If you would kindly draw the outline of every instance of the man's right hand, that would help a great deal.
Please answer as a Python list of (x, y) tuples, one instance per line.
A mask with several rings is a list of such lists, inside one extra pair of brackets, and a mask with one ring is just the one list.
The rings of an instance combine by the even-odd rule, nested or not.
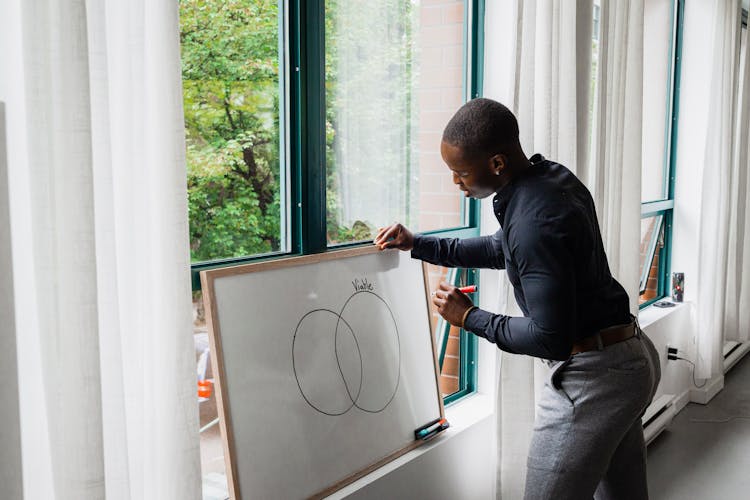
[(414, 235), (405, 227), (401, 223), (397, 223), (384, 228), (380, 228), (374, 240), (374, 244), (381, 250), (391, 248), (395, 248), (400, 250), (409, 251), (413, 248), (414, 242)]

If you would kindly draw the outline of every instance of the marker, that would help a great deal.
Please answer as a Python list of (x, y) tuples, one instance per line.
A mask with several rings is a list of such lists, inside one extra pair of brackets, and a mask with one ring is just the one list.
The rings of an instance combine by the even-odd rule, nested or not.
[(415, 434), (415, 438), (423, 440), (428, 440), (449, 427), (448, 421), (444, 417), (435, 423), (425, 428), (418, 430)]
[(419, 429), (415, 433), (415, 438), (420, 439), (424, 438), (424, 437), (434, 433), (435, 430), (439, 429), (441, 425), (442, 425), (448, 422), (445, 418), (439, 418), (432, 422)]
[[(468, 293), (474, 293), (478, 291), (478, 286), (474, 285), (470, 285), (470, 286), (459, 287), (458, 290), (463, 293), (467, 294)], [(434, 296), (436, 295), (436, 292), (432, 292), (431, 295)]]
[(415, 438), (417, 438), (423, 433), (421, 432), (426, 430), (429, 431), (429, 429), (437, 427), (443, 419), (440, 417), (426, 424), (414, 431), (415, 433)]

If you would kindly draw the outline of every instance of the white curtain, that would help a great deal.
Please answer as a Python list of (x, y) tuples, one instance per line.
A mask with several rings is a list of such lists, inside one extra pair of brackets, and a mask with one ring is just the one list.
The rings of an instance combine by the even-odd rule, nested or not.
[(750, 68), (750, 53), (747, 49), (748, 30), (741, 30), (743, 48), (739, 68), (740, 74), (734, 73), (740, 82), (735, 117), (737, 121), (737, 133), (735, 137), (733, 165), (730, 181), (730, 210), (725, 313), (724, 320), (724, 339), (745, 342), (750, 340), (750, 215), (747, 197), (750, 192), (750, 176), (747, 172), (750, 168), (750, 76), (747, 72)]
[(22, 488), (21, 448), (16, 339), (15, 316), (13, 294), (13, 280), (12, 257), (10, 238), (10, 227), (9, 196), (7, 168), (5, 113), (5, 105), (0, 100), (0, 320), (0, 381), (0, 399), (2, 403), (0, 410), (0, 498), (7, 499), (22, 498)]
[(0, 100), (7, 100), (11, 225), (19, 363), (24, 498), (90, 499), (187, 499), (200, 497), (200, 470), (189, 269), (186, 182), (180, 74), (178, 4), (170, 0), (2, 0), (0, 30), (3, 34)]
[(519, 121), (521, 143), (528, 155), (538, 152), (566, 166), (574, 172), (586, 168), (589, 124), (588, 108), (591, 67), (592, 0), (563, 1), (559, 0), (537, 0), (525, 1), (517, 0), (517, 37), (515, 51), (515, 87), (513, 107)]
[[(637, 312), (639, 270), (640, 194), (643, 46), (643, 0), (625, 2), (601, 1), (596, 94), (590, 96), (593, 1), (562, 2), (548, 1), (519, 1), (514, 4), (517, 16), (515, 56), (515, 89), (513, 103), (520, 127), (522, 145), (528, 153), (539, 152), (566, 165), (584, 181), (591, 191), (597, 206), (605, 246), (613, 274), (626, 288), (631, 298), (631, 311)], [(501, 498), (519, 498), (523, 491), (526, 455), (533, 425), (535, 399), (546, 370), (529, 358), (501, 354), (498, 392), (498, 493)], [(508, 296), (507, 305), (500, 303), (501, 311), (514, 314), (512, 297)], [(591, 115), (589, 98), (593, 96), (594, 127), (589, 136)], [(506, 293), (512, 291), (506, 281)]]
[(723, 372), (722, 353), (724, 334), (724, 322), (727, 293), (727, 270), (734, 271), (734, 266), (728, 269), (729, 251), (729, 220), (736, 207), (730, 207), (730, 184), (732, 180), (734, 157), (735, 120), (740, 44), (740, 31), (741, 9), (740, 0), (729, 0), (715, 3), (715, 14), (712, 26), (712, 59), (710, 67), (711, 85), (705, 155), (703, 161), (699, 229), (698, 252), (697, 347), (696, 377), (709, 378)]
[[(508, 16), (517, 20), (514, 49), (511, 55), (513, 86), (511, 105), (519, 121), (521, 144), (528, 155), (538, 152), (565, 165), (574, 172), (587, 169), (589, 128), (589, 91), (591, 79), (591, 56), (592, 0), (563, 1), (559, 0), (518, 0), (504, 10), (491, 10), (488, 24)], [(521, 498), (524, 490), (527, 453), (533, 427), (536, 397), (544, 378), (546, 367), (532, 358), (498, 352), (500, 375), (497, 389), (498, 497), (510, 499)], [(520, 315), (507, 279), (503, 276), (498, 311), (512, 315)]]
[(588, 185), (596, 204), (604, 244), (612, 274), (625, 288), (630, 298), (631, 313), (638, 314), (641, 181), (643, 64), (644, 0), (621, 1), (601, 0), (597, 87), (594, 104), (593, 155), (589, 170), (581, 176)]

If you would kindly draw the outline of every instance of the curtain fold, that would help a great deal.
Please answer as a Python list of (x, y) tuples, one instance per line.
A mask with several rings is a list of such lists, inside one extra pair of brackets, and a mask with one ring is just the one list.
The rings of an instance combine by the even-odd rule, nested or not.
[(733, 145), (734, 141), (740, 38), (741, 5), (739, 0), (728, 0), (716, 3), (712, 32), (711, 86), (708, 122), (700, 204), (698, 252), (697, 301), (696, 306), (697, 328), (697, 346), (696, 377), (706, 379), (723, 372), (722, 352), (724, 337), (724, 322), (727, 303), (727, 270), (734, 271), (734, 266), (728, 268), (729, 252), (736, 250), (736, 243), (730, 249), (729, 224), (731, 214), (736, 212), (736, 206), (730, 208), (730, 192), (734, 159)]
[(515, 83), (513, 108), (519, 120), (521, 143), (528, 155), (538, 152), (565, 165), (574, 172), (586, 168), (588, 158), (587, 149), (589, 129), (588, 107), (590, 83), (592, 19), (593, 0), (562, 1), (558, 0), (544, 0), (522, 1), (518, 0), (516, 6), (518, 23), (514, 65)]
[(12, 49), (19, 52), (4, 60), (2, 71), (15, 76), (7, 88), (9, 125), (12, 233), (16, 276), (15, 305), (19, 332), (19, 358), (25, 498), (58, 498), (187, 499), (200, 497), (200, 469), (190, 286), (186, 180), (177, 4), (170, 1), (9, 0), (11, 16), (0, 21), (0, 26), (18, 34)]
[(640, 224), (642, 127), (644, 0), (634, 0), (626, 2), (602, 0), (600, 4), (600, 37), (597, 73), (597, 88), (594, 105), (593, 157), (590, 169), (581, 177), (588, 185), (597, 208), (600, 226), (607, 256), (612, 274), (625, 288), (630, 298), (630, 307), (633, 314), (638, 313)]
[[(104, 496), (101, 400), (95, 248), (93, 184), (91, 147), (85, 6), (82, 2), (59, 3), (55, 2), (32, 1), (22, 3), (23, 59), (25, 73), (27, 126), (25, 133), (30, 183), (30, 203), (28, 207), (32, 226), (31, 250), (33, 258), (34, 293), (42, 389), (45, 407), (32, 409), (21, 407), (22, 423), (26, 411), (42, 412), (49, 443), (49, 458), (52, 476), (48, 479), (55, 494), (61, 498), (91, 498)], [(23, 380), (25, 363), (20, 359), (20, 373)], [(29, 486), (39, 479), (29, 477)], [(34, 452), (24, 447), (23, 454)]]
[(17, 360), (16, 339), (17, 335), (13, 296), (13, 283), (12, 252), (10, 234), (10, 212), (6, 147), (5, 104), (0, 100), (0, 317), (3, 321), (0, 325), (0, 398), (2, 402), (0, 409), (0, 462), (0, 498), (14, 499), (22, 497), (22, 469)]
[[(591, 79), (591, 45), (593, 0), (518, 0), (513, 3), (516, 19), (516, 38), (511, 70), (514, 76), (512, 108), (518, 119), (521, 144), (528, 155), (538, 152), (565, 165), (573, 172), (586, 171), (588, 167), (589, 116), (589, 95)], [(497, 388), (497, 413), (498, 465), (497, 494), (499, 498), (513, 499), (522, 497), (525, 483), (526, 459), (534, 422), (536, 396), (543, 383), (548, 368), (534, 358), (498, 352), (500, 375)], [(507, 276), (501, 278), (501, 301), (497, 311), (511, 315), (522, 315), (516, 304)]]
[[(598, 210), (603, 239), (613, 275), (623, 284), (631, 297), (631, 311), (637, 312), (639, 273), (641, 127), (642, 120), (643, 20), (643, 0), (624, 2), (601, 1), (599, 44), (597, 67), (597, 91), (589, 101), (592, 79), (592, 23), (593, 1), (563, 2), (545, 1), (517, 2), (518, 19), (515, 58), (515, 81), (514, 110), (519, 120), (521, 140), (526, 152), (540, 152), (566, 165), (590, 188)], [(535, 398), (547, 369), (530, 358), (517, 358), (503, 353), (501, 357), (501, 378), (498, 388), (498, 490), (500, 498), (518, 498), (523, 490), (526, 454), (533, 424)], [(594, 127), (589, 136), (592, 107)]]
[(747, 172), (750, 167), (750, 80), (748, 72), (750, 68), (750, 53), (747, 49), (747, 30), (740, 30), (743, 41), (743, 48), (737, 75), (739, 86), (736, 109), (737, 131), (734, 142), (734, 158), (730, 184), (730, 211), (726, 295), (726, 302), (724, 316), (724, 334), (725, 340), (744, 342), (750, 340), (750, 217), (747, 197), (750, 190), (750, 177)]

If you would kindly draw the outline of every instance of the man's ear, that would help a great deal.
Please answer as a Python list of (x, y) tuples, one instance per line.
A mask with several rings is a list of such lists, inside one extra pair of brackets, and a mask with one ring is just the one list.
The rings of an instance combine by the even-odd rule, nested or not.
[(493, 155), (490, 159), (490, 167), (493, 174), (498, 176), (503, 173), (507, 165), (507, 159), (504, 154), (500, 153)]

